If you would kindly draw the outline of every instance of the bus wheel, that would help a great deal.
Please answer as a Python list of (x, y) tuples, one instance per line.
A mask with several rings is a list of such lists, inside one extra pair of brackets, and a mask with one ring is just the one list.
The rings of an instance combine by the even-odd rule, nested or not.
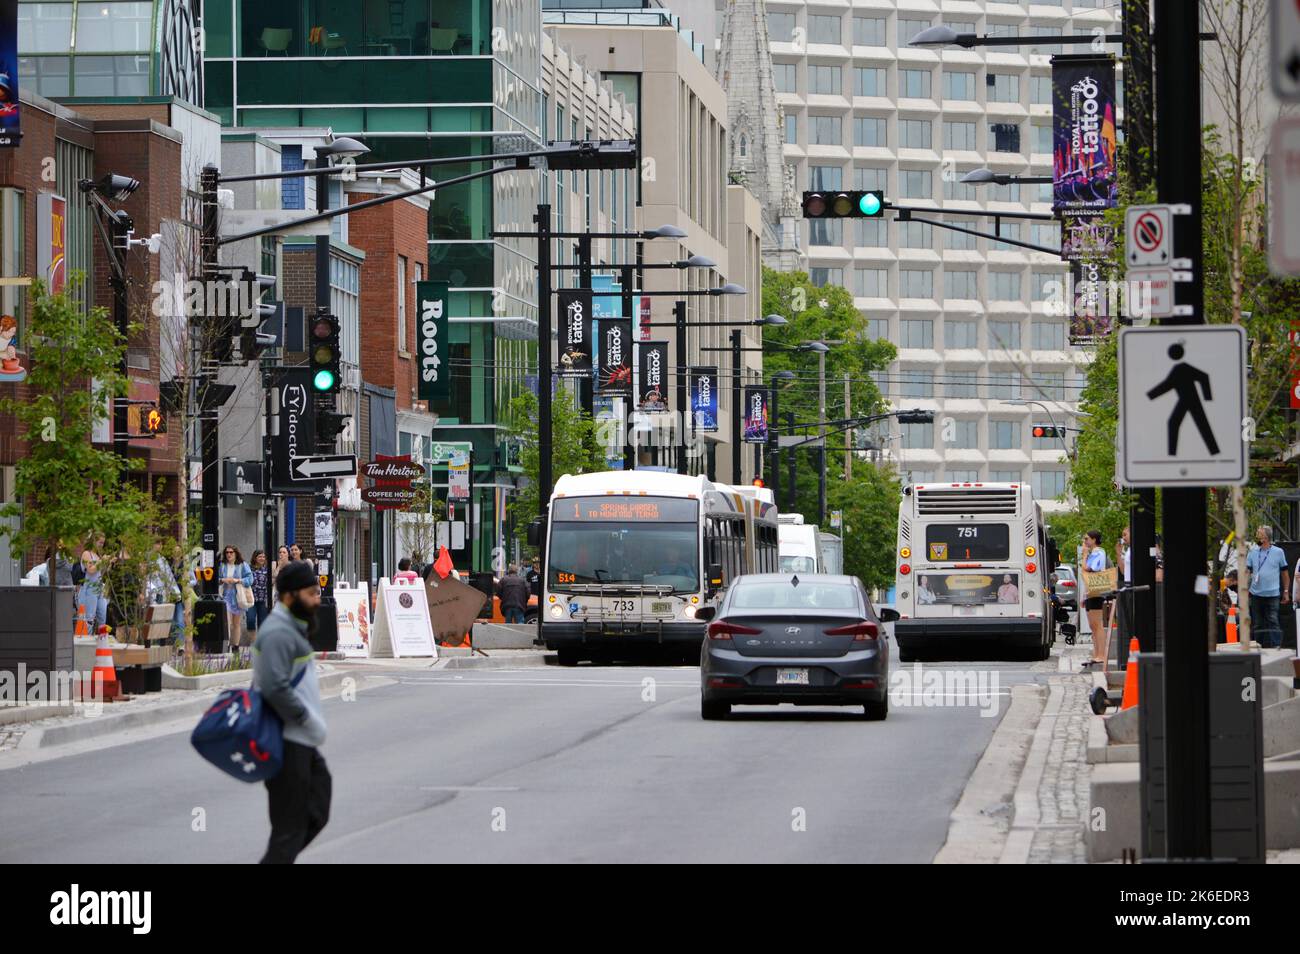
[(560, 666), (576, 666), (580, 658), (575, 650), (562, 648), (557, 650), (557, 660)]

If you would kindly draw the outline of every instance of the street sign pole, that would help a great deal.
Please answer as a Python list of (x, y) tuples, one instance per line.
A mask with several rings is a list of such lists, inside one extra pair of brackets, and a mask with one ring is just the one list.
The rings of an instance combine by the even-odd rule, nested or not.
[[(1207, 509), (1205, 488), (1165, 487), (1162, 496), (1164, 539), (1164, 619), (1165, 739), (1167, 820), (1166, 854), (1169, 859), (1210, 859), (1209, 676), (1206, 595), (1197, 593), (1197, 580), (1207, 577)], [(1176, 302), (1191, 306), (1192, 316), (1167, 319), (1166, 324), (1203, 324), (1201, 83), (1199, 24), (1181, 0), (1155, 0), (1156, 103), (1160, 118), (1156, 128), (1158, 194), (1161, 202), (1191, 204), (1191, 215), (1174, 217), (1174, 257), (1191, 259), (1192, 281), (1175, 285)]]

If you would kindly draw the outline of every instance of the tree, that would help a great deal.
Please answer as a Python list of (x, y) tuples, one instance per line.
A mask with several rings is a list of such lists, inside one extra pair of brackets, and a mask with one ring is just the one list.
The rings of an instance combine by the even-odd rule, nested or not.
[(401, 513), (398, 524), (406, 552), (415, 563), (420, 564), (427, 562), (432, 558), (436, 547), (437, 524), (444, 519), (446, 503), (436, 498), (427, 479), (412, 483), (414, 496), (408, 509)]
[[(104, 308), (83, 309), (74, 296), (85, 277), (75, 274), (63, 291), (52, 296), (39, 280), (32, 288), (32, 315), (27, 334), (31, 358), (26, 397), (0, 397), (0, 412), (14, 415), (27, 450), (15, 466), (15, 495), (21, 502), (0, 507), (0, 515), (22, 520), (17, 529), (0, 531), (8, 536), (11, 554), (19, 560), (30, 548), (49, 545), (68, 550), (101, 532), (111, 541), (121, 540), (149, 519), (149, 496), (129, 482), (130, 463), (111, 451), (95, 447), (91, 441), (95, 425), (109, 418), (108, 400), (124, 395), (125, 381), (119, 370), (125, 342)], [(47, 569), (50, 586), (56, 582), (52, 555)]]
[(886, 589), (894, 584), (896, 570), (894, 544), (896, 539), (898, 510), (901, 497), (901, 486), (898, 476), (890, 465), (876, 466), (865, 464), (853, 468), (849, 480), (837, 480), (828, 487), (829, 507), (843, 512), (842, 533), (844, 553), (844, 572), (857, 576), (868, 589)]
[[(552, 405), (552, 467), (554, 475), (590, 473), (607, 470), (604, 445), (598, 438), (597, 426), (590, 415), (579, 408), (567, 388), (557, 388)], [(540, 460), (538, 441), (538, 401), (536, 395), (527, 392), (511, 401), (512, 437), (521, 443), (520, 463), (526, 480), (511, 498), (509, 511), (518, 535), (522, 540), (528, 525), (539, 512), (538, 487)]]

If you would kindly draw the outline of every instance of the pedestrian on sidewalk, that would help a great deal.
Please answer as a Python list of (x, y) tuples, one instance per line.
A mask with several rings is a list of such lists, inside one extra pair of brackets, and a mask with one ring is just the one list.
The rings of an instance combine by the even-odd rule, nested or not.
[[(1104, 596), (1087, 597), (1084, 605), (1091, 633), (1093, 650), (1091, 659), (1082, 664), (1084, 669), (1099, 666), (1104, 670), (1107, 664), (1108, 634), (1103, 621), (1103, 612), (1106, 600)], [(1083, 536), (1084, 569), (1089, 572), (1099, 572), (1107, 568), (1106, 552), (1102, 549), (1102, 536), (1100, 530), (1090, 530)]]
[(394, 575), (394, 580), (402, 580), (409, 581), (418, 580), (419, 576), (412, 568), (412, 564), (410, 558), (403, 558), (399, 560), (397, 572)]
[(231, 651), (237, 651), (243, 642), (245, 608), (239, 604), (239, 586), (252, 587), (252, 570), (243, 559), (239, 549), (232, 545), (228, 545), (223, 552), (223, 559), (220, 569), (221, 596), (227, 610), (227, 635)]
[(313, 649), (309, 640), (315, 632), (321, 596), (316, 572), (306, 561), (290, 562), (281, 568), (275, 581), (278, 600), (258, 634), (253, 650), (253, 686), (284, 722), (283, 768), (266, 782), (271, 833), (261, 864), (291, 863), (328, 823), (333, 781), (319, 749), (326, 739), (326, 725), (323, 715)]
[(245, 622), (249, 632), (256, 633), (269, 615), (270, 609), (270, 571), (265, 552), (258, 548), (251, 557), (252, 582), (251, 587), (254, 597), (254, 604), (247, 610)]
[(1257, 546), (1248, 553), (1246, 563), (1249, 587), (1252, 637), (1266, 648), (1279, 648), (1281, 643), (1280, 605), (1291, 605), (1291, 582), (1288, 572), (1288, 563), (1281, 549), (1272, 544), (1271, 528), (1261, 525), (1256, 532)]
[(521, 624), (525, 622), (525, 612), (530, 594), (528, 584), (519, 574), (516, 564), (509, 564), (506, 575), (500, 580), (497, 588), (501, 611), (507, 624)]
[(528, 584), (531, 595), (538, 597), (540, 601), (541, 591), (541, 583), (540, 562), (537, 557), (533, 557), (530, 566), (523, 577)]

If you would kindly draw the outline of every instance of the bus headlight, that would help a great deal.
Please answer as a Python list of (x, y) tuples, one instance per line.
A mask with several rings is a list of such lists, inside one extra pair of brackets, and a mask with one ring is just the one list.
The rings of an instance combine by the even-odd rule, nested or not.
[(558, 605), (553, 605), (550, 610), (551, 617), (557, 619), (562, 618), (563, 612), (562, 608)]
[(693, 619), (696, 614), (696, 607), (692, 605), (687, 605), (683, 607), (683, 616), (689, 619)]

